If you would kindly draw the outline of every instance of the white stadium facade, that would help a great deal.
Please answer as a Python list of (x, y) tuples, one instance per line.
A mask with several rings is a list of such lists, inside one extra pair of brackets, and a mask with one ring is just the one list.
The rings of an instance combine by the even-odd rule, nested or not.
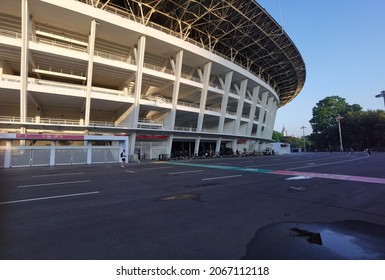
[(306, 74), (305, 64), (296, 46), (278, 23), (255, 0), (10, 0), (0, 0), (0, 167), (7, 167), (70, 164), (119, 163), (121, 150), (125, 150), (130, 160), (147, 159), (159, 159), (209, 154), (214, 157), (237, 151), (247, 154), (261, 152), (271, 141), (277, 109), (294, 99), (304, 86)]

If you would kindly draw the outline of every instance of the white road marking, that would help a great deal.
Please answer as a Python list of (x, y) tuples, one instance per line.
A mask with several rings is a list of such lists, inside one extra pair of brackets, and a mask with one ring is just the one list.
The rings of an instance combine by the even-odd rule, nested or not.
[(302, 180), (307, 179), (311, 179), (314, 177), (304, 176), (293, 176), (295, 177), (291, 177), (284, 179), (287, 180)]
[(186, 171), (176, 172), (168, 173), (169, 175), (180, 174), (188, 173), (201, 172), (205, 170), (192, 170), (190, 171)]
[(357, 158), (341, 161), (332, 162), (320, 164), (317, 164), (309, 166), (305, 166), (292, 168), (286, 169), (284, 170), (293, 170), (309, 168), (314, 167), (329, 165), (337, 164), (342, 163), (354, 161), (369, 157), (369, 155), (366, 156)]
[(136, 172), (131, 170), (127, 170), (125, 172), (130, 173), (134, 173)]
[(61, 176), (79, 175), (85, 174), (83, 172), (79, 172), (77, 173), (68, 173), (58, 174), (54, 174), (38, 175), (33, 175), (32, 177), (36, 178), (41, 177), (46, 177)]
[(99, 192), (100, 191), (96, 191), (94, 192), (78, 193), (63, 195), (54, 196), (46, 197), (34, 198), (30, 199), (16, 200), (12, 201), (0, 202), (0, 205), (9, 204), (19, 203), (26, 202), (44, 200), (60, 198), (71, 197), (87, 195), (98, 194)]
[[(294, 164), (298, 163), (307, 162), (312, 161), (310, 162), (317, 161), (328, 160), (337, 158), (341, 158), (350, 156), (351, 155), (347, 155), (343, 154), (345, 155), (335, 157), (333, 158), (329, 157), (325, 157), (318, 159), (310, 158), (305, 160), (291, 161), (275, 163), (265, 164), (260, 164), (256, 165), (246, 166), (244, 167), (250, 168), (257, 167), (261, 167), (279, 165), (283, 165)], [(312, 164), (314, 164), (313, 162)]]
[(38, 184), (24, 185), (16, 186), (19, 188), (36, 187), (41, 186), (61, 185), (69, 184), (84, 183), (88, 183), (91, 181), (89, 180), (84, 180), (80, 181), (72, 181), (62, 182), (50, 183)]
[(239, 177), (243, 175), (232, 175), (230, 176), (214, 177), (209, 178), (205, 178), (201, 179), (203, 181), (212, 180), (221, 179), (230, 178)]

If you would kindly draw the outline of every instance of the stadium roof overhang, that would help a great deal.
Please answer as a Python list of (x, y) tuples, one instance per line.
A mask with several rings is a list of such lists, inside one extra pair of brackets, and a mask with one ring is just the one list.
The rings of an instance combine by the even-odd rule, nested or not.
[(203, 47), (219, 54), (234, 62), (239, 64), (265, 81), (275, 89), (280, 99), (280, 107), (288, 103), (295, 98), (304, 86), (306, 75), (305, 64), (300, 53), (292, 41), (279, 24), (254, 0), (119, 0), (82, 0), (90, 4), (102, 8), (112, 5), (118, 6), (133, 15), (135, 19), (146, 25), (150, 22), (160, 25), (171, 30), (181, 38), (185, 40), (193, 40)]

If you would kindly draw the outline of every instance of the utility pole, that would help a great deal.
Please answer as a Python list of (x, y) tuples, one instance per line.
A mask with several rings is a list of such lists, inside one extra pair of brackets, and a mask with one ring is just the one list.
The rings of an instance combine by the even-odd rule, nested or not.
[(306, 152), (306, 148), (305, 133), (305, 128), (307, 127), (303, 126), (301, 128), (303, 131), (303, 140), (304, 144), (303, 142), (304, 146), (304, 152)]
[(339, 129), (340, 145), (340, 150), (342, 153), (343, 149), (343, 144), (342, 139), (341, 126), (340, 121), (344, 118), (339, 115), (337, 115), (336, 120), (338, 123)]

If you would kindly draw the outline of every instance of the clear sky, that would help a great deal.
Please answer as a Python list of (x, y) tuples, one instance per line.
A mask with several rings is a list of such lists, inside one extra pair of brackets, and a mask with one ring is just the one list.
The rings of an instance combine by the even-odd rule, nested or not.
[(289, 136), (303, 136), (303, 130), (299, 128), (305, 126), (305, 135), (311, 134), (312, 130), (309, 121), (312, 117), (312, 109), (317, 102), (328, 96), (337, 95), (345, 99), (350, 104), (360, 104), (364, 110), (384, 110), (384, 103), (382, 98), (375, 98), (375, 96), (385, 89), (385, 0), (256, 0), (260, 5), (280, 24), (300, 51), (306, 65), (306, 79), (304, 87), (298, 96), (288, 104), (278, 109), (274, 130), (281, 132), (284, 125), (287, 130)]

